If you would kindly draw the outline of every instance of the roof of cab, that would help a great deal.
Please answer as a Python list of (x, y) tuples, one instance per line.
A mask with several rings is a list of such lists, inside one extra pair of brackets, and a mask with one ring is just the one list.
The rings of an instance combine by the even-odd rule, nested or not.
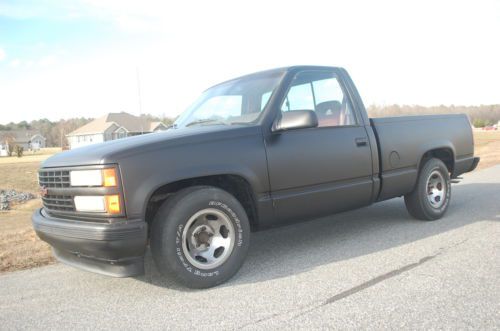
[(293, 66), (281, 67), (252, 73), (241, 76), (221, 82), (210, 87), (211, 88), (223, 84), (233, 81), (239, 80), (244, 78), (248, 78), (254, 76), (268, 76), (270, 75), (284, 73), (293, 71), (312, 70), (339, 69), (339, 67), (324, 66), (310, 65), (295, 65)]

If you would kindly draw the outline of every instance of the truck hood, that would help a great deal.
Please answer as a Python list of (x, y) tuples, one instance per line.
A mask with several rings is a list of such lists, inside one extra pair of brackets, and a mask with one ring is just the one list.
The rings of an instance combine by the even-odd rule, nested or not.
[(260, 134), (260, 126), (235, 126), (203, 126), (180, 129), (172, 129), (157, 133), (152, 133), (99, 143), (77, 148), (59, 153), (49, 158), (42, 163), (41, 168), (77, 166), (119, 163), (120, 159), (134, 155), (150, 151), (165, 149), (183, 144), (194, 144), (219, 139), (230, 139), (240, 136)]

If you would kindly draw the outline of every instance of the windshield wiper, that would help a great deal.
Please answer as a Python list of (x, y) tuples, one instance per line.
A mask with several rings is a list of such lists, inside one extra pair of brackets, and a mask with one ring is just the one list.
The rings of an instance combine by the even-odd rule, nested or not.
[(252, 124), (252, 122), (240, 121), (242, 122), (235, 121), (234, 122), (230, 122), (231, 125), (247, 125)]
[(184, 126), (187, 127), (200, 124), (206, 124), (210, 123), (215, 124), (220, 124), (227, 125), (227, 123), (217, 119), (201, 119), (190, 122)]

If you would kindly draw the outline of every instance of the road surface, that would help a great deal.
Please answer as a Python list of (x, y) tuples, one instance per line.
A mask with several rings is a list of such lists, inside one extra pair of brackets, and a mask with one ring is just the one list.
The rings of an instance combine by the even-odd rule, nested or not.
[(500, 166), (465, 175), (461, 183), (453, 186), (451, 205), (445, 218), (435, 222), (415, 221), (408, 216), (402, 199), (395, 199), (356, 211), (259, 233), (253, 235), (249, 257), (237, 276), (222, 286), (207, 290), (187, 290), (161, 278), (148, 257), (146, 275), (138, 278), (116, 279), (81, 271), (60, 264), (0, 276), (0, 330), (29, 329), (203, 329), (323, 329), (327, 328), (344, 329), (500, 329)]

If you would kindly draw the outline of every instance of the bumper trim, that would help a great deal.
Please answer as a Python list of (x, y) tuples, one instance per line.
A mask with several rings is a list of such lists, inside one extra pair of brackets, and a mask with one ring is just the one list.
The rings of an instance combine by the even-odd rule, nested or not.
[(68, 219), (64, 219), (57, 217), (47, 215), (43, 209), (38, 209), (33, 215), (32, 219), (35, 230), (56, 236), (61, 236), (81, 239), (96, 240), (100, 241), (119, 240), (133, 239), (146, 225), (142, 220), (136, 221), (129, 221), (125, 220), (112, 223), (101, 223), (85, 221), (79, 221)]
[(473, 171), (477, 166), (479, 164), (480, 158), (481, 157), (474, 157), (473, 160), (473, 162), (469, 170), (467, 171), (469, 172)]
[(63, 263), (83, 269), (111, 276), (122, 277), (134, 276), (144, 273), (144, 266), (143, 259), (147, 243), (147, 224), (141, 220), (122, 220), (111, 223), (102, 223), (79, 221), (52, 217), (43, 212), (43, 208), (35, 211), (32, 217), (33, 227), (40, 238), (52, 246), (55, 257)]
[(57, 260), (65, 264), (79, 269), (112, 277), (130, 277), (144, 274), (144, 256), (140, 257), (123, 260), (111, 261), (92, 258), (53, 248), (53, 253)]

